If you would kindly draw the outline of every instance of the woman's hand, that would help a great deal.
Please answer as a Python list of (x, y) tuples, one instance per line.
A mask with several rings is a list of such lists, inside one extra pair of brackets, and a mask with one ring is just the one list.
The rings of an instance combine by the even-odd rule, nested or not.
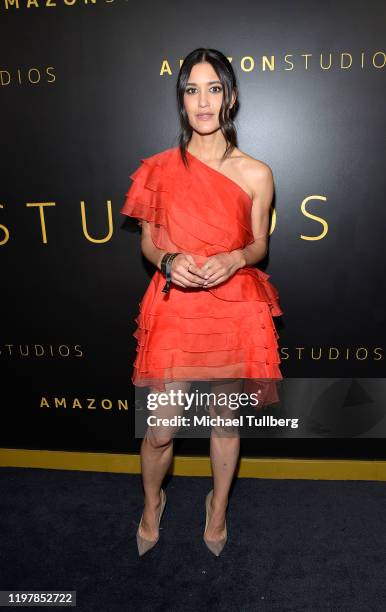
[(244, 266), (242, 252), (238, 250), (224, 253), (219, 253), (208, 258), (204, 265), (202, 266), (201, 270), (207, 277), (207, 279), (203, 286), (205, 288), (210, 288), (219, 284), (225, 281), (232, 276), (239, 269)]
[(203, 287), (204, 281), (205, 271), (204, 271), (196, 265), (195, 261), (192, 255), (183, 253), (181, 253), (173, 259), (171, 266), (171, 278), (173, 283), (184, 288), (191, 287), (197, 288), (198, 287)]

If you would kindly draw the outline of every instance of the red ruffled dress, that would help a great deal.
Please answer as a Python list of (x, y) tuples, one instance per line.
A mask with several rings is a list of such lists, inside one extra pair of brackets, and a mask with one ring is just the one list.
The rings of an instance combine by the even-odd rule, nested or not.
[[(278, 336), (272, 317), (283, 314), (278, 299), (278, 292), (268, 280), (269, 275), (255, 267), (245, 266), (226, 281), (209, 289), (179, 287), (172, 283), (168, 294), (162, 292), (165, 282), (165, 276), (157, 268), (139, 305), (139, 313), (135, 320), (138, 325), (133, 335), (137, 340), (137, 352), (132, 375), (133, 384), (140, 387), (149, 386), (154, 390), (165, 391), (165, 383), (178, 381), (243, 379), (245, 392), (259, 391), (262, 405), (278, 402), (276, 382), (283, 379), (279, 366)], [(252, 200), (248, 194), (234, 181), (187, 152), (189, 167), (185, 167), (178, 146), (141, 160), (141, 165), (129, 176), (133, 180), (120, 213), (150, 222), (151, 236), (156, 247), (169, 252), (184, 252), (193, 255), (197, 265), (201, 267), (209, 256), (242, 248), (254, 241), (251, 225)]]

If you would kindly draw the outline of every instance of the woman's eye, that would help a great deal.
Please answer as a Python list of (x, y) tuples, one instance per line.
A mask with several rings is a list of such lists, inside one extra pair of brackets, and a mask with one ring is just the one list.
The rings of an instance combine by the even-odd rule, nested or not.
[[(222, 91), (222, 87), (220, 86), (214, 86), (210, 88), (210, 91), (215, 90), (214, 93), (218, 93)], [(189, 87), (185, 89), (185, 93), (190, 94), (191, 94), (198, 90), (197, 89), (192, 87)]]

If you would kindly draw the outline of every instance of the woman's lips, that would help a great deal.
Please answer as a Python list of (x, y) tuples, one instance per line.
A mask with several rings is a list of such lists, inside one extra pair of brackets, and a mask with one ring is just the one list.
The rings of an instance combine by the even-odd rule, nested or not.
[(208, 120), (214, 115), (212, 114), (206, 113), (208, 114), (198, 114), (197, 117), (198, 119), (203, 120)]

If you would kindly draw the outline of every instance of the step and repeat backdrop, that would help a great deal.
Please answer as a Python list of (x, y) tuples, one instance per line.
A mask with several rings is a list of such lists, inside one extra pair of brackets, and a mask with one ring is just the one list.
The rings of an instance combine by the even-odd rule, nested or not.
[[(386, 52), (384, 30), (386, 7), (380, 0), (363, 5), (344, 1), (336, 4), (305, 1), (264, 3), (217, 1), (132, 3), (125, 0), (0, 0), (0, 99), (2, 155), (0, 193), (1, 319), (0, 345), (1, 407), (1, 447), (119, 452), (137, 452), (141, 441), (134, 433), (135, 394), (131, 379), (136, 343), (133, 333), (139, 304), (155, 269), (141, 255), (140, 236), (134, 224), (120, 214), (132, 173), (143, 158), (177, 145), (178, 125), (175, 86), (180, 63), (193, 48), (204, 46), (220, 49), (233, 63), (240, 89), (240, 110), (236, 120), (241, 150), (271, 165), (276, 189), (272, 210), (269, 256), (261, 266), (278, 289), (284, 315), (276, 319), (284, 379), (294, 382), (298, 393), (287, 393), (304, 418), (302, 431), (263, 433), (259, 439), (242, 440), (244, 456), (386, 457), (385, 346), (385, 100)], [(179, 439), (174, 446), (177, 454), (207, 454), (208, 439)]]

